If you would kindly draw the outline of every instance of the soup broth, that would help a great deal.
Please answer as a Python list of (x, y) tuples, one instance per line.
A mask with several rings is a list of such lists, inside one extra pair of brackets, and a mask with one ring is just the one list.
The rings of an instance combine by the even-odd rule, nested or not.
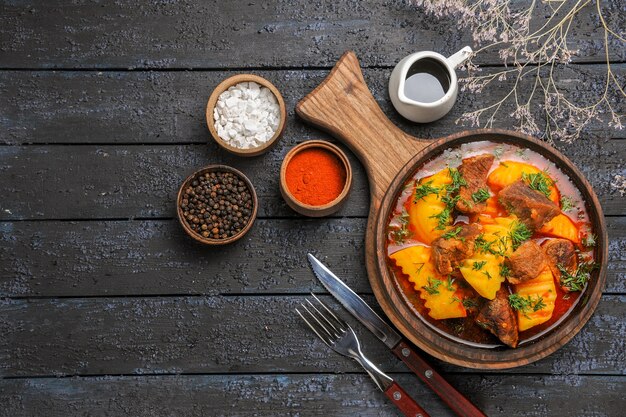
[[(511, 145), (483, 141), (464, 144), (457, 148), (447, 150), (418, 169), (397, 196), (396, 204), (388, 220), (387, 249), (387, 263), (398, 287), (416, 315), (434, 329), (457, 341), (486, 348), (520, 345), (531, 342), (545, 334), (557, 325), (579, 301), (589, 279), (594, 279), (594, 235), (583, 198), (570, 179), (551, 162), (536, 152)], [(507, 203), (507, 192), (523, 184), (530, 190), (523, 190), (545, 205), (552, 204), (553, 218), (538, 225), (518, 206)], [(510, 271), (519, 248), (528, 242), (535, 242), (524, 247), (540, 248), (546, 265), (540, 273), (522, 282)], [(483, 186), (461, 205), (462, 189), (478, 185), (468, 176), (467, 181), (460, 172), (469, 173), (462, 164), (484, 155), (494, 155)], [(498, 299), (506, 299), (518, 327), (514, 345), (494, 326), (508, 326), (501, 321), (494, 325), (483, 320)], [(575, 251), (575, 264), (567, 265), (553, 262), (554, 254), (549, 248), (558, 242), (567, 247), (570, 241)], [(455, 245), (461, 252), (471, 246), (448, 271), (442, 270), (440, 251)], [(471, 227), (477, 230), (473, 236), (463, 237)], [(514, 274), (522, 273), (513, 268)]]

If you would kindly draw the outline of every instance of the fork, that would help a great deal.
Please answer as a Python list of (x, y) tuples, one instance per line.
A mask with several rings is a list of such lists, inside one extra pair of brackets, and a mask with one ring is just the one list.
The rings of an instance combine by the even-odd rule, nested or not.
[(374, 381), (377, 386), (400, 410), (406, 417), (429, 417), (429, 414), (420, 407), (394, 380), (379, 369), (362, 353), (359, 341), (352, 328), (335, 314), (320, 300), (313, 294), (311, 294), (320, 306), (321, 310), (308, 299), (301, 306), (304, 312), (300, 312), (296, 307), (296, 311), (305, 322), (324, 343), (337, 353), (355, 360), (361, 365)]

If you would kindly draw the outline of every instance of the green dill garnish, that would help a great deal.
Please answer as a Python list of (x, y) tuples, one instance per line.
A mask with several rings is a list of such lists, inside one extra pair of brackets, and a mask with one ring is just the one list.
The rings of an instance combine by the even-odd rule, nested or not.
[(404, 243), (405, 239), (409, 237), (411, 235), (410, 231), (407, 228), (403, 227), (402, 228), (394, 230), (393, 233), (393, 237), (396, 242), (396, 243), (400, 244)]
[(395, 228), (392, 232), (393, 237), (396, 242), (400, 244), (404, 242), (406, 238), (410, 237), (412, 234), (408, 228), (409, 220), (409, 215), (407, 211), (403, 208), (402, 213), (398, 216), (398, 220), (400, 224), (400, 228)]
[(425, 263), (421, 262), (423, 263), (414, 263), (414, 265), (418, 265), (416, 269), (416, 275), (418, 275), (422, 272), (421, 271), (425, 265)]
[(518, 222), (516, 221), (512, 226), (509, 236), (511, 239), (513, 250), (516, 250), (521, 244), (532, 236), (532, 233), (524, 223)]
[(480, 233), (476, 238), (474, 244), (476, 249), (484, 253), (490, 253), (491, 249), (491, 245), (495, 242), (487, 242), (484, 237), (484, 234)]
[(589, 233), (582, 239), (582, 242), (583, 246), (588, 247), (595, 247), (596, 245), (597, 237), (595, 234)]
[(564, 213), (570, 210), (575, 207), (575, 200), (571, 197), (567, 196), (563, 195), (560, 200), (561, 209)]
[[(443, 230), (450, 222), (451, 218), (451, 214), (460, 198), (459, 194), (453, 197), (453, 194), (457, 193), (460, 187), (467, 184), (459, 172), (456, 168), (448, 168), (449, 174), (451, 178), (451, 184), (444, 185), (443, 188), (444, 194), (440, 197), (441, 201), (447, 206), (439, 213), (429, 217), (438, 219), (438, 224), (435, 229), (438, 230)], [(427, 183), (428, 187), (431, 189), (436, 189)], [(441, 190), (437, 189), (437, 193)], [(417, 188), (416, 190), (416, 197), (417, 195)]]
[(509, 267), (506, 264), (502, 263), (500, 265), (500, 270), (499, 272), (501, 277), (506, 278), (511, 276), (511, 271)]
[(485, 201), (489, 199), (490, 195), (487, 189), (483, 188), (479, 189), (471, 195), (472, 199), (475, 203), (480, 203)]
[(463, 324), (461, 323), (456, 323), (454, 326), (454, 332), (458, 335), (459, 335), (464, 332), (465, 329)]
[(428, 195), (433, 194), (438, 194), (441, 188), (437, 187), (434, 187), (431, 185), (433, 181), (432, 180), (420, 185), (416, 186), (414, 193), (414, 202), (416, 202), (421, 199), (422, 199)]
[(527, 154), (526, 156), (526, 149), (521, 149), (516, 150), (515, 154), (524, 160), (528, 160), (529, 158)]
[(495, 255), (502, 256), (506, 256), (507, 244), (507, 237), (500, 237), (499, 239), (489, 242), (484, 239), (484, 234), (480, 234), (474, 241), (474, 245), (475, 249), (483, 253), (489, 253)]
[(474, 261), (473, 265), (472, 270), (478, 270), (482, 269), (483, 266), (487, 264), (487, 261)]
[(439, 292), (438, 288), (442, 283), (442, 281), (429, 276), (428, 279), (428, 285), (426, 286), (422, 286), (422, 288), (430, 294), (432, 295), (440, 293)]
[(468, 200), (464, 198), (460, 198), (460, 202), (461, 200), (466, 206), (470, 208), (474, 207), (474, 202)]
[(449, 168), (449, 174), (451, 178), (451, 184), (447, 187), (449, 193), (453, 193), (457, 191), (461, 186), (465, 186), (468, 184), (467, 183), (458, 170), (459, 169), (453, 168)]
[(446, 193), (441, 197), (441, 200), (446, 206), (448, 208), (453, 211), (455, 204), (459, 201), (460, 197), (459, 195), (452, 197), (446, 185), (445, 191), (446, 189)]
[(540, 310), (546, 307), (546, 305), (543, 301), (543, 298), (539, 296), (534, 306), (533, 307), (533, 311), (535, 312)]
[(446, 288), (450, 291), (455, 291), (456, 289), (453, 285), (453, 284), (455, 280), (454, 278), (450, 278), (450, 276), (446, 282)]
[(500, 159), (503, 155), (505, 151), (504, 147), (501, 145), (497, 145), (493, 152), (493, 154), (496, 159)]
[(561, 286), (573, 292), (583, 290), (590, 278), (591, 272), (600, 266), (594, 262), (582, 262), (572, 274), (561, 264), (557, 264), (557, 267), (561, 273), (560, 280)]
[(551, 193), (550, 187), (553, 185), (553, 181), (543, 172), (538, 173), (522, 173), (522, 179), (527, 182), (528, 186), (532, 189), (537, 191), (543, 194), (550, 199)]
[(430, 216), (430, 218), (436, 218), (438, 221), (438, 225), (434, 228), (437, 230), (443, 230), (448, 224), (451, 218), (451, 212), (450, 208), (446, 207), (438, 214)]
[(489, 325), (487, 323), (479, 321), (476, 321), (476, 324), (480, 326), (481, 328), (489, 330), (487, 329), (489, 329)]
[(447, 240), (451, 238), (456, 238), (461, 231), (462, 231), (462, 227), (457, 227), (454, 229), (452, 229), (447, 232), (444, 234), (442, 236), (443, 239)]
[(476, 299), (468, 298), (467, 298), (462, 301), (463, 306), (467, 308), (474, 308), (478, 307), (478, 303)]
[(492, 247), (491, 253), (503, 257), (507, 257), (506, 253), (508, 248), (508, 244), (507, 241), (508, 239), (505, 235), (504, 237), (500, 237), (496, 242), (497, 250), (493, 248)]
[(490, 271), (483, 271), (482, 273), (490, 280), (492, 277), (490, 273), (488, 272)]
[(535, 300), (529, 295), (525, 298), (516, 293), (514, 294), (510, 294), (508, 298), (509, 304), (512, 309), (519, 311), (527, 318), (529, 318), (528, 313), (532, 311), (535, 312), (542, 309), (547, 305), (543, 302), (543, 298), (539, 295)]

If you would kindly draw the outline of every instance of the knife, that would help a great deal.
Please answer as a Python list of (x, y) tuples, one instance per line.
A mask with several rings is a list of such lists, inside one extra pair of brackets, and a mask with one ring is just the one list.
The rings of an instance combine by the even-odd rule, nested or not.
[(401, 335), (376, 314), (362, 298), (353, 291), (320, 261), (309, 253), (307, 256), (314, 273), (328, 291), (356, 318), (375, 335), (449, 406), (459, 417), (485, 417), (487, 416), (444, 379), (432, 366), (421, 357)]

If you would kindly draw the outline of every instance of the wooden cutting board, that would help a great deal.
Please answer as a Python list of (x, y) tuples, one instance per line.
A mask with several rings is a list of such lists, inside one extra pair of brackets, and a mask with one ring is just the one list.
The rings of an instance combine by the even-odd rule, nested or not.
[[(296, 113), (306, 121), (326, 131), (349, 147), (357, 156), (365, 168), (369, 181), (371, 202), (365, 240), (366, 267), (373, 292), (386, 315), (401, 332), (416, 345), (436, 357), (461, 366), (483, 369), (499, 369), (520, 366), (542, 358), (553, 352), (570, 340), (590, 318), (600, 299), (606, 278), (608, 247), (608, 239), (601, 207), (591, 186), (577, 168), (562, 154), (550, 146), (525, 134), (497, 129), (484, 129), (461, 132), (439, 139), (426, 141), (407, 134), (394, 125), (381, 110), (365, 83), (356, 54), (346, 51), (324, 81), (296, 105)], [(407, 177), (426, 159), (445, 148), (458, 146), (462, 143), (479, 140), (503, 141), (536, 151), (557, 163), (581, 191), (588, 204), (589, 215), (598, 236), (597, 259), (601, 266), (597, 279), (591, 281), (586, 291), (587, 297), (558, 328), (540, 341), (515, 349), (486, 349), (454, 342), (428, 328), (406, 304), (386, 266), (386, 219), (379, 221), (380, 213), (389, 213), (390, 206), (395, 203), (395, 196)]]

